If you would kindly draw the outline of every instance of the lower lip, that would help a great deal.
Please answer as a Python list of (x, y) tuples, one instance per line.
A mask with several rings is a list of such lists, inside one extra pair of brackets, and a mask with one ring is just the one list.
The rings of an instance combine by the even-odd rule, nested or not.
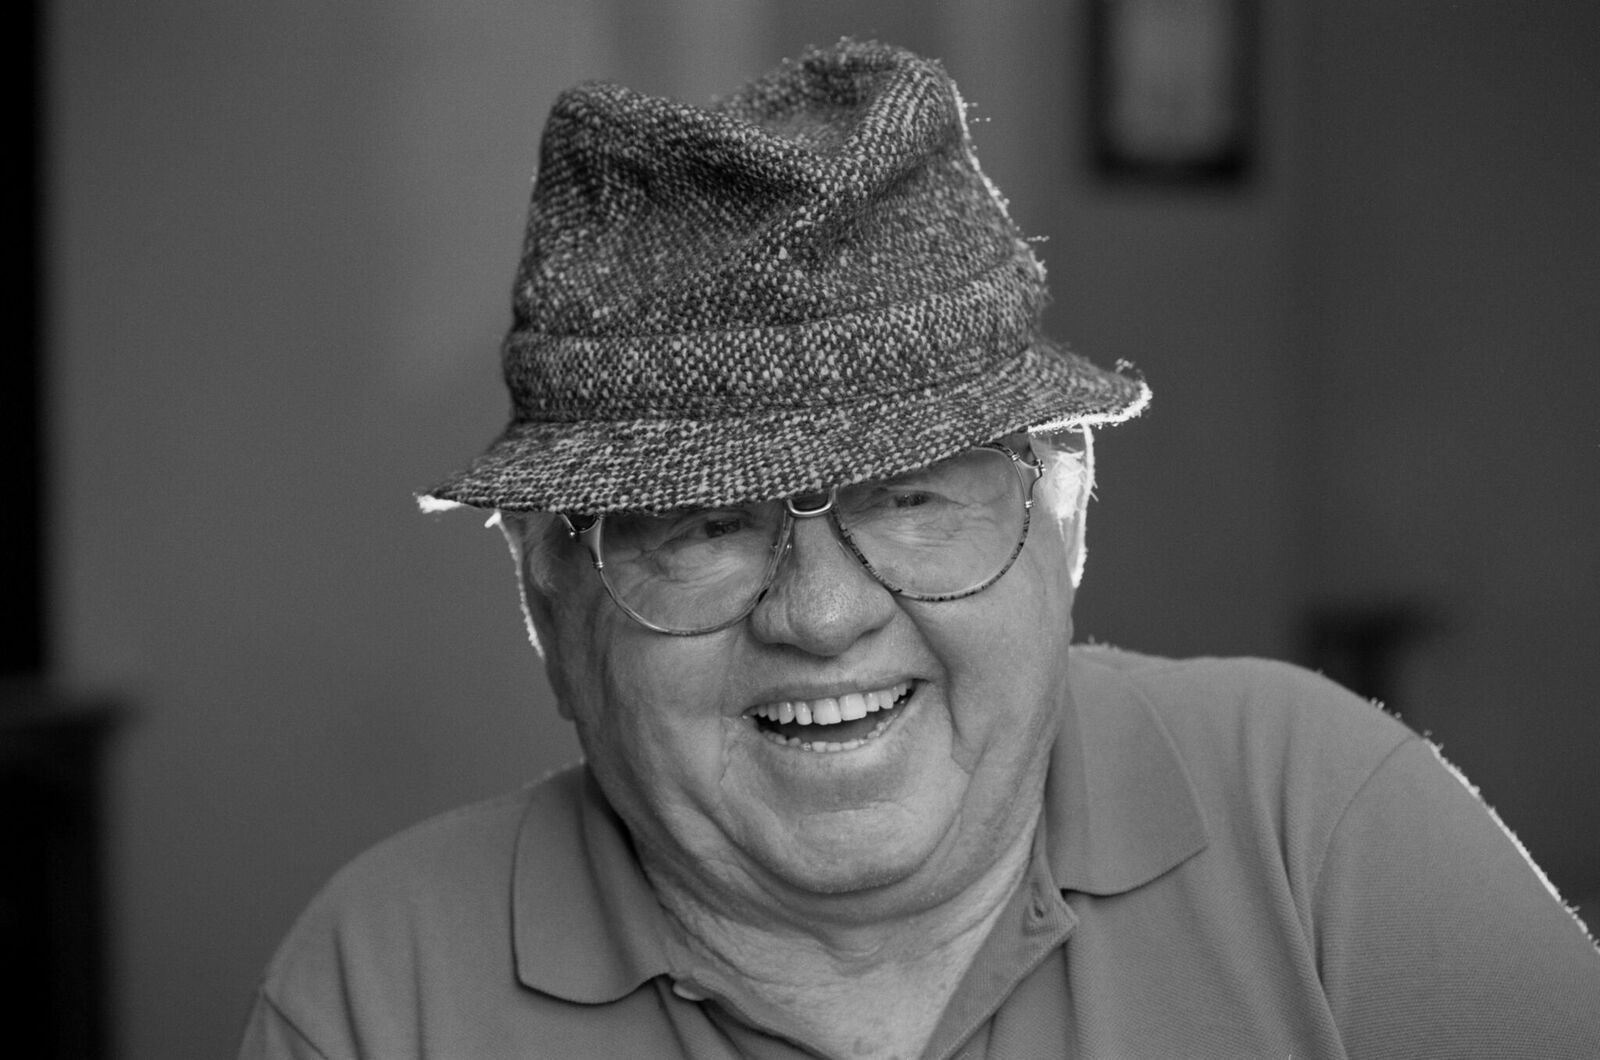
[(769, 743), (784, 749), (819, 755), (843, 754), (868, 748), (879, 742), (886, 734), (896, 726), (910, 707), (920, 686), (913, 684), (912, 688), (898, 700), (890, 710), (866, 736), (845, 742), (808, 741), (763, 730), (760, 735)]

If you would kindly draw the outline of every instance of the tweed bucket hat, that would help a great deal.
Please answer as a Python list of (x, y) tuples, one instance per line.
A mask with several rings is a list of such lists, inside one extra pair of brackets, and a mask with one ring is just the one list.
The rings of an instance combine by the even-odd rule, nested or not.
[(957, 87), (938, 63), (886, 45), (846, 40), (805, 54), (705, 108), (649, 96), (609, 83), (584, 83), (559, 95), (545, 129), (513, 299), (513, 325), (501, 351), (513, 408), (510, 425), (472, 465), (426, 492), (423, 504), (596, 513), (706, 506), (779, 497), (906, 471), (1017, 430), (1117, 422), (1141, 412), (1150, 394), (1142, 380), (1095, 366), (1039, 333), (1045, 273), (975, 160)]

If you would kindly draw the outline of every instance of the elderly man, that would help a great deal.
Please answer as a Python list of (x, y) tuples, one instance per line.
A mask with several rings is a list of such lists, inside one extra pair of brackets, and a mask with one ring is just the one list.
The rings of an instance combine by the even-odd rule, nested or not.
[(1068, 1057), (1600, 1056), (1600, 955), (1518, 848), (1428, 744), (1367, 703), (1292, 667), (1252, 662), (1176, 662), (1069, 644), (1092, 468), (1091, 428), (1137, 415), (1149, 396), (1141, 380), (1095, 367), (1039, 334), (1044, 273), (974, 160), (957, 91), (937, 64), (885, 46), (844, 42), (806, 55), (705, 110), (596, 84), (563, 94), (547, 124), (504, 362), (514, 420), (487, 453), (427, 501), (495, 510), (518, 561), (525, 611), (562, 714), (576, 724), (585, 762), (517, 793), (428, 822), (372, 850), (339, 875), (302, 918), (269, 969), (246, 1040), (245, 1057)]

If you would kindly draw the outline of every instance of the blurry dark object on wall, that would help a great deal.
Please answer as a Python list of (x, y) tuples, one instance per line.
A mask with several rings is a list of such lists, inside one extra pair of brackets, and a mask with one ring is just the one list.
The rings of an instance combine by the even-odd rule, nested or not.
[(114, 712), (105, 704), (62, 701), (29, 682), (0, 682), (0, 850), (4, 850), (5, 868), (0, 874), (0, 944), (4, 953), (0, 983), (9, 1054), (39, 1060), (93, 1060), (107, 1056), (106, 932), (103, 917), (102, 759)]
[(1256, 75), (1259, 8), (1255, 0), (1089, 0), (1088, 19), (1090, 128), (1093, 163), (1100, 175), (1114, 182), (1225, 185), (1240, 184), (1251, 169), (1256, 135)]
[(113, 712), (106, 705), (62, 696), (51, 690), (47, 582), (46, 400), (47, 372), (46, 232), (49, 218), (42, 133), (46, 111), (40, 56), (46, 54), (47, 6), (37, 0), (7, 6), (8, 104), (13, 132), (8, 160), (6, 243), (20, 287), (14, 305), (10, 347), (0, 363), (0, 446), (8, 471), (8, 513), (0, 523), (0, 745), (0, 947), (0, 994), (7, 1055), (40, 1060), (99, 1060), (109, 1055), (103, 877), (102, 758)]
[(1366, 698), (1382, 703), (1390, 713), (1405, 720), (1405, 702), (1399, 690), (1400, 674), (1409, 654), (1425, 639), (1439, 633), (1443, 622), (1435, 610), (1411, 600), (1322, 602), (1308, 607), (1302, 621), (1300, 662)]

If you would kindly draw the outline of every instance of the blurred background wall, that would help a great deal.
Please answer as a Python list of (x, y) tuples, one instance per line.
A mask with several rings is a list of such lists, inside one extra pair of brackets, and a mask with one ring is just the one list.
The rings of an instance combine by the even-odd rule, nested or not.
[(805, 3), (766, 0), (352, 0), (243, 5), (184, 0), (54, 0), (46, 10), (48, 681), (119, 704), (105, 798), (112, 1039), (126, 1060), (180, 1060), (231, 1055), (260, 969), (298, 911), (332, 869), (370, 843), (420, 817), (521, 783), (575, 755), (520, 630), (508, 559), (474, 516), (419, 517), (410, 495), (476, 452), (504, 420), (496, 357), (540, 125), (559, 87), (595, 75), (698, 100), (843, 32), (882, 36), (944, 59), (973, 105), (980, 154), (1052, 272), (1052, 331), (1106, 363), (1126, 357), (1149, 375), (1158, 397), (1146, 418), (1104, 435), (1081, 634), (1155, 652), (1267, 654), (1321, 662), (1375, 635), (1384, 695), (1467, 771), (1572, 900), (1600, 893), (1600, 406), (1600, 6), (1581, 0), (1283, 0), (1262, 12), (1257, 62), (1258, 142), (1247, 178), (1229, 187), (1110, 183), (1093, 172), (1087, 146), (1085, 0)]

